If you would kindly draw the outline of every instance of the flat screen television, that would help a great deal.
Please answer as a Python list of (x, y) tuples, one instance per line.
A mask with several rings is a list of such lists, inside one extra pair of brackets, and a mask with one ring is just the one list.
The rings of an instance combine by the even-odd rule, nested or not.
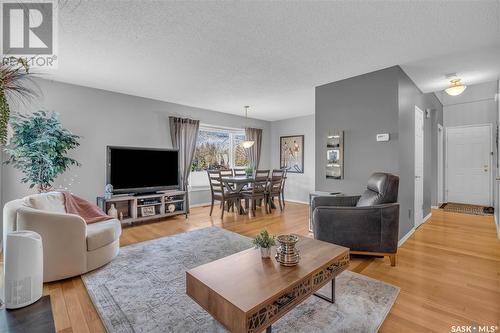
[(179, 185), (179, 157), (178, 150), (168, 149), (142, 148), (128, 147), (107, 146), (107, 167), (106, 178), (107, 184), (113, 185), (113, 193), (138, 193), (153, 192), (171, 189), (177, 189)]

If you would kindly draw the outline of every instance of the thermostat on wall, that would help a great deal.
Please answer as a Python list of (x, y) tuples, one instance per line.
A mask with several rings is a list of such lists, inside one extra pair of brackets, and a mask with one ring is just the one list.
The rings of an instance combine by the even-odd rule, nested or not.
[(384, 142), (389, 141), (390, 137), (389, 133), (384, 133), (380, 134), (377, 134), (376, 137), (377, 142)]

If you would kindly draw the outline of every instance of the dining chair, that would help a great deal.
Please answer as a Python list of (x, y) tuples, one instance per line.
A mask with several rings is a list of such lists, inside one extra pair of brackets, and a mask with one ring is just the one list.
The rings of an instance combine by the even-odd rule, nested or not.
[(225, 209), (227, 203), (227, 207), (236, 200), (237, 200), (238, 196), (237, 194), (233, 193), (226, 189), (222, 180), (221, 170), (207, 170), (207, 175), (208, 175), (211, 193), (211, 203), (210, 216), (212, 215), (214, 204), (216, 200), (221, 202), (221, 219), (223, 218)]
[(284, 168), (283, 171), (284, 171), (282, 179), (282, 188), (281, 193), (283, 209), (285, 206), (285, 184), (287, 177), (288, 169)]
[(269, 202), (270, 207), (275, 196), (277, 197), (279, 202), (280, 210), (283, 211), (282, 192), (284, 190), (283, 186), (284, 182), (283, 181), (285, 170), (283, 169), (272, 169), (271, 176), (269, 180), (268, 191), (268, 195), (267, 199)]
[(233, 168), (233, 175), (236, 176), (246, 176), (246, 169), (244, 168)]
[(256, 204), (257, 200), (264, 202), (265, 206), (266, 212), (271, 212), (268, 208), (268, 203), (267, 199), (269, 174), (270, 170), (256, 170), (253, 183), (251, 189), (246, 191), (242, 191), (242, 195), (245, 200), (245, 208), (248, 209), (248, 201), (251, 205), (252, 216), (255, 217), (256, 208)]

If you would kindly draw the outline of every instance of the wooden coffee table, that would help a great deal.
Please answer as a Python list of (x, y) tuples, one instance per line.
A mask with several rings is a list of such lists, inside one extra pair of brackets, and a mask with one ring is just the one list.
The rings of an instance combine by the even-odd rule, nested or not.
[(321, 297), (334, 303), (335, 287), (334, 278), (349, 266), (349, 249), (343, 247), (301, 236), (297, 246), (301, 254), (301, 259), (298, 265), (293, 267), (281, 266), (274, 258), (274, 253), (272, 259), (262, 259), (258, 249), (249, 249), (192, 269), (186, 272), (186, 284), (187, 294), (231, 332), (237, 333), (244, 332), (260, 332), (265, 330), (270, 333), (272, 324), (327, 283), (332, 280), (332, 298)]

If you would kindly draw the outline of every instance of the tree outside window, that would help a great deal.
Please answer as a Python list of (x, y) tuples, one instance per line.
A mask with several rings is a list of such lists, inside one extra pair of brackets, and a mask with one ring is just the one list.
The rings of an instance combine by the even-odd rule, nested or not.
[(247, 153), (241, 144), (245, 139), (245, 136), (243, 132), (232, 131), (221, 129), (205, 128), (201, 127), (198, 134), (198, 138), (195, 150), (191, 171), (196, 172), (210, 170), (228, 169), (234, 167), (245, 167), (248, 163)]

